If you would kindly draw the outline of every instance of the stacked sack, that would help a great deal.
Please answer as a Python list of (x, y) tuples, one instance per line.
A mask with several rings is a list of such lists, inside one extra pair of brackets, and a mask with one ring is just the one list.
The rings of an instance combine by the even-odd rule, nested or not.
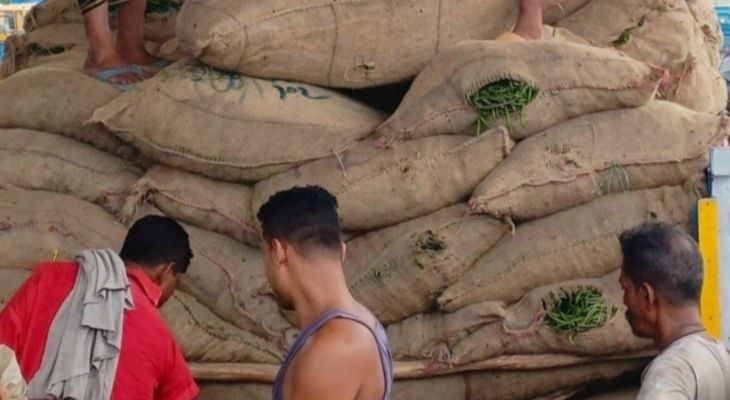
[[(321, 185), (337, 196), (348, 248), (345, 273), (352, 292), (386, 324), (399, 374), (393, 399), (565, 398), (591, 384), (635, 376), (651, 356), (652, 344), (634, 337), (626, 321), (616, 272), (622, 263), (618, 235), (624, 230), (651, 220), (689, 226), (691, 210), (704, 189), (699, 177), (708, 164), (708, 149), (730, 136), (727, 117), (718, 114), (727, 98), (718, 69), (718, 26), (709, 0), (573, 0), (545, 1), (545, 40), (510, 43), (491, 40), (511, 27), (517, 15), (515, 0), (396, 2), (391, 0), (266, 2), (218, 0), (150, 1), (144, 30), (152, 50), (174, 46), (188, 54), (126, 94), (80, 71), (88, 49), (75, 0), (49, 0), (33, 8), (26, 22), (26, 33), (9, 39), (0, 82), (0, 186), (0, 305), (7, 299), (40, 260), (67, 259), (86, 247), (119, 248), (127, 227), (143, 214), (164, 214), (182, 222), (189, 234), (195, 256), (178, 292), (162, 310), (190, 362), (213, 368), (219, 362), (258, 364), (263, 372), (279, 364), (297, 332), (294, 316), (279, 309), (264, 276), (256, 211), (272, 194), (296, 185)], [(413, 79), (413, 83), (392, 115), (344, 93)], [(268, 383), (204, 383), (202, 398), (271, 398)]]

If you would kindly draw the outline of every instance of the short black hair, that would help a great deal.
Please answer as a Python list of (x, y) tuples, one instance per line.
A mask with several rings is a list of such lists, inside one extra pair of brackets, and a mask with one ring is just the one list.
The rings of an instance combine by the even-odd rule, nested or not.
[(619, 238), (623, 255), (623, 272), (634, 284), (639, 285), (649, 283), (671, 303), (677, 305), (699, 303), (701, 294), (704, 273), (703, 268), (703, 260), (697, 244), (694, 239), (679, 227), (663, 223), (648, 223), (626, 231), (621, 234)]
[(177, 273), (185, 273), (193, 256), (187, 234), (181, 225), (171, 218), (151, 215), (142, 218), (135, 222), (129, 230), (120, 253), (122, 260), (135, 263), (143, 267), (152, 268), (168, 263), (174, 263)]
[(342, 235), (339, 217), (337, 210), (338, 204), (336, 197), (320, 186), (309, 186), (301, 187), (297, 186), (290, 189), (278, 192), (269, 198), (267, 202), (261, 206), (257, 214), (261, 227), (263, 239), (269, 243), (274, 239), (286, 241), (305, 254), (313, 250), (323, 250), (342, 256)]

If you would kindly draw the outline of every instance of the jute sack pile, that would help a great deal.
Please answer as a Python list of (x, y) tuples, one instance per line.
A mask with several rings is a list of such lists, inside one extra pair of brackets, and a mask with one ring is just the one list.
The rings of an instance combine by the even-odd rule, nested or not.
[(20, 129), (0, 129), (0, 189), (24, 189), (43, 190), (65, 194), (100, 205), (113, 215), (119, 213), (131, 187), (141, 175), (141, 170), (130, 163), (80, 142), (58, 135), (36, 131)]
[(507, 306), (501, 302), (494, 301), (473, 304), (450, 313), (433, 312), (414, 315), (402, 321), (388, 326), (387, 331), (393, 356), (396, 360), (428, 360), (448, 364), (452, 362), (451, 349), (470, 334), (486, 324), (498, 321), (506, 316)]
[(252, 206), (255, 211), (276, 192), (295, 186), (320, 185), (336, 196), (339, 202), (339, 211), (344, 229), (353, 230), (365, 230), (391, 225), (405, 220), (422, 216), (462, 200), (472, 192), (474, 188), (504, 157), (514, 145), (503, 128), (497, 128), (476, 138), (465, 136), (435, 136), (415, 141), (400, 143), (388, 148), (377, 148), (370, 139), (366, 139), (350, 150), (307, 164), (260, 182), (254, 188)]
[[(293, 80), (331, 87), (362, 88), (398, 82), (416, 75), (435, 54), (449, 46), (468, 39), (491, 39), (512, 28), (517, 16), (517, 4), (510, 0), (499, 0), (486, 3), (474, 0), (402, 2), (390, 0), (361, 1), (346, 1), (282, 0), (274, 3), (232, 0), (186, 1), (179, 16), (178, 39), (186, 50), (207, 64), (226, 70), (239, 71), (254, 76)], [(585, 4), (586, 0), (545, 1), (546, 23), (553, 23)]]
[(448, 208), (430, 216), (431, 223), (428, 228), (414, 231), (400, 237), (393, 241), (382, 251), (372, 251), (365, 267), (356, 271), (352, 268), (346, 268), (348, 283), (354, 296), (362, 301), (385, 324), (396, 322), (419, 312), (424, 312), (433, 307), (437, 296), (444, 288), (453, 283), (481, 256), (510, 229), (492, 218), (466, 215), (465, 206)]
[(5, 78), (21, 70), (37, 66), (50, 64), (80, 71), (88, 51), (87, 41), (83, 24), (72, 22), (67, 23), (54, 23), (27, 33), (12, 35), (5, 42), (6, 52), (0, 67), (0, 77)]
[(252, 190), (249, 186), (215, 180), (162, 165), (156, 165), (151, 168), (134, 184), (126, 201), (121, 221), (127, 223), (133, 219), (139, 207), (148, 202), (153, 204), (166, 215), (204, 229), (224, 234), (244, 243), (257, 247), (259, 234), (252, 223), (254, 217), (251, 212), (251, 202)]
[[(24, 31), (29, 32), (54, 23), (83, 22), (83, 18), (77, 0), (47, 0), (33, 6), (25, 18), (24, 25)], [(144, 37), (149, 40), (160, 41), (165, 41), (175, 36), (175, 24), (179, 9), (182, 5), (183, 0), (151, 0), (147, 2), (144, 26)]]
[[(466, 400), (525, 400), (538, 398), (543, 399), (566, 399), (587, 386), (607, 383), (618, 379), (637, 378), (649, 360), (645, 359), (632, 359), (620, 361), (598, 361), (589, 364), (558, 368), (541, 369), (530, 371), (492, 371), (476, 372), (465, 374), (465, 379), (467, 390)], [(429, 398), (425, 392), (422, 397), (413, 397), (413, 399), (424, 399)]]
[(223, 319), (244, 330), (273, 341), (278, 341), (284, 349), (294, 334), (292, 326), (281, 314), (274, 298), (269, 294), (270, 290), (265, 276), (263, 258), (259, 250), (241, 244), (228, 237), (185, 225), (185, 229), (188, 234), (194, 256), (187, 272), (183, 277), (180, 290), (191, 295)]
[(371, 133), (382, 120), (381, 114), (345, 96), (332, 91), (301, 84), (277, 80), (261, 80), (219, 71), (190, 60), (183, 60), (163, 70), (156, 76), (138, 85), (138, 90), (126, 93), (95, 112), (92, 120), (103, 124), (156, 161), (215, 178), (236, 181), (256, 181), (304, 162), (324, 157), (353, 145), (355, 141)]
[(671, 102), (655, 101), (644, 107), (611, 111), (582, 116), (551, 128), (519, 143), (514, 150), (476, 189), (469, 203), (473, 211), (525, 220), (537, 218), (570, 208), (609, 193), (683, 184), (686, 180), (703, 171), (709, 165), (709, 149), (730, 135), (730, 125), (726, 117), (694, 112)]
[(676, 186), (607, 195), (579, 206), (518, 226), (514, 236), (506, 236), (498, 243), (454, 284), (445, 290), (438, 300), (439, 307), (445, 311), (453, 311), (470, 304), (486, 301), (514, 302), (528, 291), (539, 286), (580, 278), (599, 277), (611, 271), (621, 264), (621, 255), (618, 236), (622, 231), (653, 220), (674, 224), (687, 224), (690, 211), (698, 197), (695, 192)]
[(31, 270), (27, 268), (8, 268), (4, 267), (0, 269), (0, 311), (4, 308), (7, 303), (12, 297), (17, 290), (31, 274)]
[(160, 311), (167, 324), (174, 334), (177, 342), (183, 351), (188, 362), (245, 362), (271, 364), (279, 364), (283, 358), (282, 350), (277, 346), (266, 341), (260, 337), (227, 323), (216, 316), (208, 309), (192, 297), (178, 291), (168, 301)]
[[(702, 112), (717, 112), (724, 109), (727, 97), (727, 91), (718, 69), (717, 40), (714, 36), (712, 24), (717, 24), (716, 18), (708, 21), (698, 9), (704, 5), (693, 5), (694, 14), (685, 0), (620, 0), (610, 2), (592, 1), (572, 15), (560, 21), (557, 25), (591, 41), (593, 45), (617, 48), (631, 57), (649, 64), (667, 68), (670, 72), (669, 79), (660, 87), (659, 96)], [(698, 23), (697, 19), (702, 19), (704, 23)]]
[[(518, 302), (501, 312), (504, 316), (499, 320), (488, 324), (476, 330), (453, 347), (451, 353), (451, 361), (455, 364), (467, 364), (506, 354), (540, 354), (563, 353), (592, 356), (616, 354), (633, 354), (641, 350), (651, 349), (652, 342), (635, 337), (625, 317), (625, 308), (623, 304), (623, 291), (618, 282), (619, 272), (615, 271), (599, 279), (583, 279), (545, 286), (530, 291)], [(591, 308), (598, 319), (582, 322), (588, 325), (575, 332), (557, 329), (550, 323), (550, 316), (556, 306), (556, 302), (562, 298), (570, 302), (570, 296), (587, 289), (596, 290), (601, 299)]]
[(714, 2), (707, 0), (686, 0), (686, 4), (694, 18), (696, 23), (703, 35), (703, 38), (710, 63), (711, 66), (719, 67), (721, 60), (721, 49), (723, 42), (723, 36), (718, 17), (715, 10), (715, 6)]
[[(572, 394), (587, 386), (606, 383), (618, 379), (633, 378), (638, 376), (648, 361), (644, 358), (618, 361), (602, 361), (591, 364), (565, 367), (530, 370), (504, 371), (496, 370), (469, 372), (443, 376), (437, 376), (421, 379), (396, 380), (393, 387), (392, 400), (422, 400), (426, 399), (461, 400), (484, 400), (488, 399), (507, 400), (548, 399), (566, 399)], [(232, 400), (242, 398), (257, 400), (271, 399), (271, 385), (251, 383), (218, 383), (202, 382), (200, 399), (219, 400)]]
[[(0, 128), (24, 128), (60, 134), (92, 145), (100, 149), (123, 158), (144, 163), (135, 149), (121, 141), (105, 128), (97, 124), (86, 124), (95, 109), (107, 103), (119, 95), (119, 91), (112, 86), (97, 80), (80, 72), (52, 66), (42, 66), (23, 71), (0, 81)], [(32, 88), (43, 88), (36, 91)]]
[(79, 23), (83, 23), (83, 19), (78, 5), (78, 1), (74, 0), (45, 0), (45, 1), (35, 4), (26, 15), (23, 28), (25, 32), (31, 32), (37, 29), (56, 23), (67, 23), (72, 22)]
[[(656, 90), (665, 71), (632, 59), (614, 50), (591, 47), (564, 41), (530, 41), (517, 43), (498, 41), (466, 41), (439, 53), (418, 76), (396, 112), (378, 128), (377, 133), (387, 141), (404, 140), (439, 134), (474, 134), (481, 127), (476, 124), (479, 117), (483, 119), (482, 127), (498, 124), (508, 126), (513, 137), (520, 139), (572, 118), (588, 113), (644, 105), (654, 98)], [(510, 80), (529, 86), (529, 92), (524, 87), (524, 93), (510, 91), (490, 100), (494, 102), (514, 101), (521, 109), (508, 113), (496, 108), (495, 114), (480, 115), (473, 98), (486, 88)]]
[(113, 217), (97, 205), (65, 195), (42, 191), (10, 190), (0, 190), (0, 268), (31, 267), (39, 262), (55, 259), (64, 260), (73, 259), (80, 250), (94, 248), (118, 250), (122, 245), (127, 229), (116, 221)]
[(250, 400), (270, 400), (272, 397), (272, 386), (268, 384), (258, 383), (214, 382), (199, 381), (198, 384), (201, 392), (197, 398), (199, 400), (239, 400), (243, 399)]

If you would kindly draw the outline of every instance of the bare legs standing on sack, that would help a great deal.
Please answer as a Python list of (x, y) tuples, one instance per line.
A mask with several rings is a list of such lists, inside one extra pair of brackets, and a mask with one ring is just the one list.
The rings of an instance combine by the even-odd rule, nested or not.
[[(123, 91), (130, 90), (134, 84), (148, 78), (153, 75), (161, 68), (164, 61), (157, 58), (151, 54), (145, 49), (144, 36), (144, 14), (146, 6), (146, 0), (118, 0), (110, 4), (110, 0), (79, 0), (79, 4), (83, 14), (86, 33), (89, 44), (89, 52), (83, 67), (85, 73), (98, 79), (111, 84)], [(110, 27), (109, 18), (110, 7), (114, 7), (118, 14), (118, 32), (115, 39)]]

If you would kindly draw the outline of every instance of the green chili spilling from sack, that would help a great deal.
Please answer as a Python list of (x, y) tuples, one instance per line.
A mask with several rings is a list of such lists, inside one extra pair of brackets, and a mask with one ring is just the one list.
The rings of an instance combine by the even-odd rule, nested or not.
[(471, 102), (477, 110), (478, 115), (476, 123), (476, 133), (478, 135), (490, 127), (498, 118), (506, 118), (508, 130), (512, 131), (512, 114), (519, 113), (520, 123), (524, 128), (524, 117), (523, 110), (538, 94), (538, 89), (534, 88), (525, 82), (518, 80), (507, 79), (494, 82), (484, 86), (471, 96)]
[(551, 292), (551, 304), (542, 304), (548, 312), (545, 319), (546, 324), (556, 331), (566, 333), (571, 343), (577, 334), (585, 332), (602, 326), (612, 317), (616, 314), (617, 310), (615, 306), (609, 307), (598, 289), (589, 287), (582, 287), (570, 292), (564, 291), (559, 297)]

